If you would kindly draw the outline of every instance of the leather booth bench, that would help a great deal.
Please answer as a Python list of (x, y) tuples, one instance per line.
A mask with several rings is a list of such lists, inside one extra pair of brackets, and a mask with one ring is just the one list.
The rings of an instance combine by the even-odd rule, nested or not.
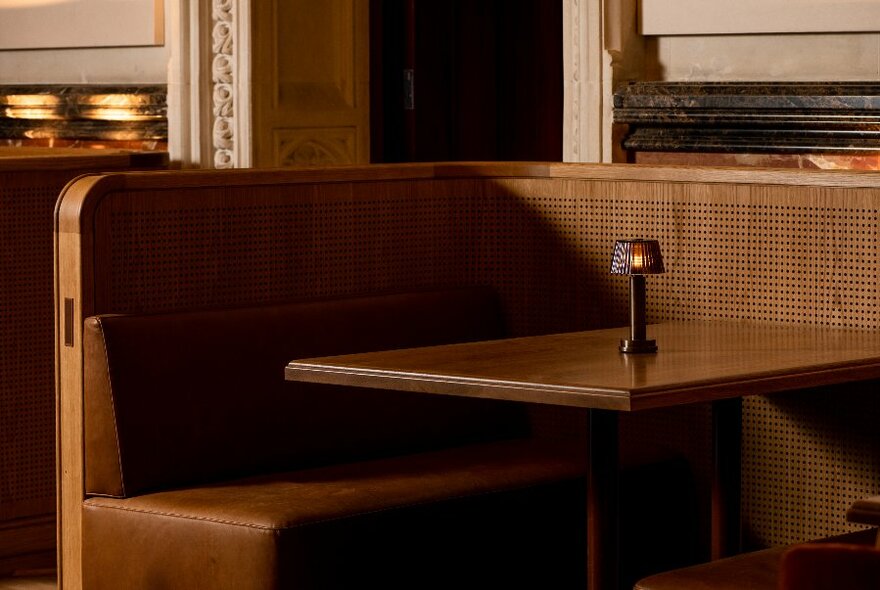
[[(82, 589), (82, 565), (94, 553), (82, 526), (83, 509), (105, 501), (85, 492), (83, 450), (83, 319), (104, 314), (170, 314), (382, 291), (403, 292), (440, 285), (489, 285), (500, 295), (510, 337), (627, 325), (627, 286), (607, 271), (614, 240), (634, 236), (660, 239), (668, 272), (651, 280), (648, 295), (648, 321), (718, 318), (876, 329), (880, 323), (875, 297), (878, 273), (876, 250), (880, 178), (873, 173), (498, 162), (390, 165), (291, 170), (184, 171), (90, 175), (67, 186), (56, 210), (56, 351), (60, 590)], [(869, 392), (849, 386), (815, 393), (810, 399), (760, 395), (759, 389), (743, 401), (741, 515), (748, 548), (781, 546), (852, 531), (842, 517), (853, 493), (880, 493), (871, 466), (880, 446), (875, 435), (878, 411)], [(684, 454), (692, 468), (698, 498), (708, 498), (713, 476), (709, 416), (703, 407), (620, 416), (621, 451), (666, 447)], [(582, 414), (529, 407), (530, 427), (535, 438), (583, 437), (586, 423)], [(668, 516), (678, 512), (655, 495), (666, 487), (636, 479), (651, 501), (621, 501), (621, 506), (647, 507)], [(699, 534), (708, 539), (709, 501), (691, 507), (700, 515)], [(790, 456), (811, 451), (818, 443), (823, 451), (793, 471)], [(670, 526), (642, 527), (666, 535), (684, 528), (675, 521)], [(646, 544), (653, 553), (677, 546), (665, 539)], [(639, 578), (685, 564), (664, 563), (640, 573)], [(816, 487), (817, 471), (837, 474)], [(636, 518), (629, 508), (621, 516)]]
[(83, 516), (83, 587), (90, 589), (146, 588), (227, 589), (325, 588), (578, 587), (583, 575), (583, 457), (571, 452), (574, 446), (530, 440), (524, 407), (491, 401), (303, 385), (283, 382), (283, 368), (291, 358), (492, 338), (504, 333), (497, 298), (489, 289), (469, 288), (299, 302), (271, 306), (164, 314), (104, 315), (87, 319), (84, 330), (85, 458), (86, 492)]

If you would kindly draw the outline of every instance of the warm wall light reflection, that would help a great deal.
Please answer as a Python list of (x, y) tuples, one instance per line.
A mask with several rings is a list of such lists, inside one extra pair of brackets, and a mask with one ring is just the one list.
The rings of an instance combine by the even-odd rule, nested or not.
[(128, 144), (135, 149), (163, 149), (158, 142), (167, 138), (165, 88), (160, 86), (69, 86), (65, 85), (15, 86), (0, 86), (0, 138), (28, 141), (33, 145), (60, 142), (62, 146), (87, 145), (119, 145)]
[(80, 0), (0, 0), (0, 9), (30, 8), (66, 4), (79, 1)]
[(80, 115), (83, 119), (113, 121), (147, 121), (161, 118), (161, 116), (136, 113), (124, 108), (89, 108), (81, 110)]
[[(105, 121), (141, 121), (162, 120), (163, 114), (152, 112), (150, 96), (134, 94), (98, 94), (77, 97), (76, 102), (78, 106), (73, 109), (74, 117), (90, 120)], [(5, 117), (15, 119), (56, 120), (70, 118), (64, 115), (65, 104), (60, 97), (46, 94), (12, 94), (10, 95), (0, 95), (0, 107), (5, 107), (3, 111)]]
[(129, 141), (141, 139), (140, 134), (136, 131), (116, 131), (114, 132), (110, 132), (104, 133), (104, 139), (118, 141)]
[(150, 104), (149, 96), (134, 94), (123, 94), (95, 94), (80, 97), (79, 101), (81, 104), (107, 106), (141, 106)]
[(55, 130), (51, 129), (38, 128), (28, 130), (23, 134), (25, 138), (32, 139), (54, 139), (56, 135)]
[(0, 96), (0, 104), (5, 104), (13, 106), (40, 106), (45, 107), (52, 106), (56, 106), (60, 104), (60, 99), (56, 96), (41, 94), (36, 94), (22, 95), (10, 94), (12, 95)]
[(58, 114), (53, 108), (22, 108), (8, 108), (4, 109), (4, 117), (12, 119), (47, 120), (60, 120), (64, 118), (63, 116)]
[(0, 105), (7, 107), (3, 109), (4, 117), (14, 119), (47, 120), (56, 120), (64, 118), (59, 112), (60, 99), (55, 96), (40, 94), (13, 94), (0, 97)]
[(87, 107), (80, 109), (80, 114), (84, 119), (115, 121), (144, 121), (161, 119), (162, 115), (145, 113), (142, 108), (151, 105), (149, 95), (127, 94), (96, 94), (79, 97), (78, 103)]
[(30, 8), (54, 5), (66, 4), (79, 1), (80, 0), (0, 0), (0, 9), (9, 8)]

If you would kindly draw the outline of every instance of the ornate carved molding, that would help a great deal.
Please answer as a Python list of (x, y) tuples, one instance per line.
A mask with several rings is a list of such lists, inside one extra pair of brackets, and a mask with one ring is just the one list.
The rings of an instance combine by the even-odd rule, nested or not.
[(235, 86), (237, 74), (235, 55), (236, 45), (235, 32), (236, 0), (212, 0), (212, 81), (213, 85), (212, 102), (213, 124), (212, 128), (213, 164), (215, 168), (231, 168), (236, 166), (235, 149)]
[(284, 129), (275, 131), (277, 164), (283, 166), (351, 164), (356, 162), (357, 127), (339, 127), (337, 128), (318, 128)]

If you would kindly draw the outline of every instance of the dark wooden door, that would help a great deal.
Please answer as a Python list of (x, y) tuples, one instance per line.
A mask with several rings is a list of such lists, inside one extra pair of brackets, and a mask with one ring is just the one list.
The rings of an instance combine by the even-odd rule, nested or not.
[(562, 160), (562, 3), (543, 0), (373, 0), (371, 7), (371, 150), (374, 162), (462, 160)]

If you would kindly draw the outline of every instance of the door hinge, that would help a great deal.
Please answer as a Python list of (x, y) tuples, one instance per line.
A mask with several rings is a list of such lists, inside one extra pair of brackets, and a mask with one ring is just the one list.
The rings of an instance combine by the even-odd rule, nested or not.
[(403, 69), (404, 83), (404, 110), (414, 110), (414, 69)]
[(74, 298), (64, 298), (64, 310), (63, 314), (64, 326), (64, 343), (66, 347), (74, 347)]

